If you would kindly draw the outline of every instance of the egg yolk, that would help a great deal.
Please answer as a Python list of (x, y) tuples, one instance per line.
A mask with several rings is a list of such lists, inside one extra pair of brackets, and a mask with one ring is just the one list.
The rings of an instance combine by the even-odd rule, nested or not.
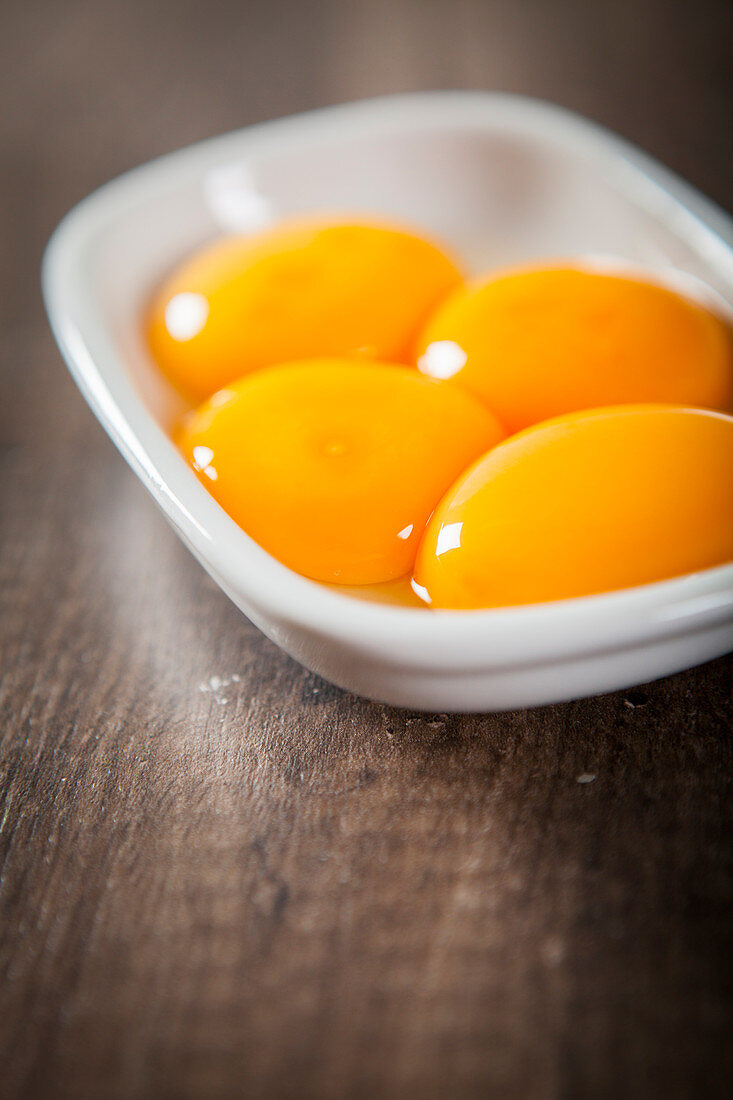
[(733, 561), (733, 417), (703, 410), (660, 406), (631, 406), (571, 414), (527, 430), (499, 445), (459, 478), (435, 511), (419, 548), (415, 572), (415, 588), (436, 608), (484, 608), (550, 601), (637, 586)]
[(285, 222), (256, 236), (227, 238), (201, 250), (177, 269), (157, 291), (148, 314), (147, 331), (152, 355), (172, 383), (186, 396), (198, 402), (224, 385), (264, 366), (318, 356), (362, 356), (373, 359), (408, 362), (418, 331), (439, 301), (461, 281), (456, 265), (435, 245), (400, 228), (375, 224), (305, 221)]
[(286, 364), (250, 375), (221, 391), (190, 416), (180, 430), (177, 441), (211, 494), (238, 524), (265, 549), (289, 567), (315, 580), (357, 585), (388, 581), (411, 571), (418, 543), (433, 508), (461, 470), (505, 436), (498, 422), (470, 395), (423, 377), (410, 367), (335, 359)]
[(729, 410), (733, 399), (733, 357), (729, 329), (717, 317), (692, 302), (655, 283), (569, 268), (514, 271), (455, 291), (435, 313), (419, 338), (417, 352), (419, 369), (428, 376), (453, 379), (486, 403), (511, 432), (552, 417), (588, 408), (626, 403), (661, 402)]

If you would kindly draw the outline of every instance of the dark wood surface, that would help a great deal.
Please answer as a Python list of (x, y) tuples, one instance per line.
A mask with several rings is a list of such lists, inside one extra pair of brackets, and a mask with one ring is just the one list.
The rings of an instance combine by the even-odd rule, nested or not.
[(91, 416), (60, 363), (37, 294), (40, 251), (56, 220), (84, 193), (136, 162), (215, 132), (316, 105), (382, 92), (444, 86), (501, 87), (555, 99), (611, 126), (657, 155), (724, 205), (733, 203), (729, 84), (731, 21), (726, 3), (618, 0), (614, 3), (396, 0), (221, 4), (42, 0), (2, 8), (0, 273), (2, 605), (0, 875), (0, 1095), (13, 1098), (440, 1097), (701, 1097), (730, 1095), (733, 982), (733, 816), (730, 660), (723, 660), (632, 692), (505, 716), (420, 716), (353, 698), (303, 671), (268, 642), (229, 604), (173, 535)]

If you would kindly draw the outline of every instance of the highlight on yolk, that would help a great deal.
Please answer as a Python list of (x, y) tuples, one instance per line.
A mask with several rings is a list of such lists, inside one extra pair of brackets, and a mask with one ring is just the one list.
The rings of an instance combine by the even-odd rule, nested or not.
[(199, 402), (224, 385), (264, 366), (316, 356), (361, 356), (372, 359), (408, 362), (418, 332), (433, 308), (461, 281), (454, 262), (432, 243), (401, 228), (377, 224), (357, 224), (312, 220), (283, 223), (254, 236), (225, 238), (201, 250), (175, 270), (155, 294), (148, 314), (147, 331), (151, 352), (167, 377), (186, 396)]
[(728, 327), (712, 313), (664, 287), (631, 278), (566, 267), (513, 271), (455, 291), (429, 320), (417, 344), (418, 369), (431, 377), (452, 378), (482, 400), (511, 432), (567, 412), (622, 403), (661, 402), (729, 410), (733, 401), (733, 350)]
[(543, 602), (610, 591), (666, 579), (733, 561), (733, 417), (709, 411), (669, 406), (629, 406), (571, 414), (530, 429), (502, 443), (461, 476), (436, 509), (419, 548), (415, 571), (415, 586), (436, 608), (485, 608)]
[(216, 394), (186, 420), (176, 440), (215, 499), (255, 541), (290, 568), (316, 580), (355, 585), (388, 581), (411, 571), (419, 541), (432, 510), (459, 472), (506, 435), (496, 420), (470, 395), (423, 377), (411, 367), (330, 359), (281, 365), (250, 375)]

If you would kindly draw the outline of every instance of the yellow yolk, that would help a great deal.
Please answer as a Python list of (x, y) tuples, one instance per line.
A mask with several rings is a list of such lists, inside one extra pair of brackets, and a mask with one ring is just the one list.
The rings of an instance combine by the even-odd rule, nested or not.
[(182, 393), (198, 402), (248, 372), (282, 362), (319, 356), (361, 356), (372, 359), (408, 362), (418, 331), (436, 304), (461, 281), (455, 264), (433, 244), (400, 228), (371, 224), (308, 221), (285, 222), (256, 236), (227, 238), (203, 249), (181, 265), (158, 289), (148, 314), (147, 331), (152, 354), (166, 375)]
[(428, 376), (453, 379), (484, 402), (511, 432), (571, 411), (623, 403), (666, 402), (729, 410), (733, 399), (733, 356), (729, 329), (710, 312), (663, 287), (634, 279), (569, 268), (516, 271), (456, 290), (428, 322), (417, 344), (418, 368)]
[(213, 497), (256, 542), (285, 564), (310, 578), (342, 584), (361, 585), (391, 580), (411, 571), (417, 546), (432, 510), (461, 470), (505, 436), (497, 421), (471, 395), (420, 376), (413, 368), (345, 360), (320, 360), (278, 366), (246, 377), (217, 394), (187, 419), (176, 440)]
[(638, 586), (733, 561), (733, 417), (709, 411), (669, 406), (629, 406), (571, 414), (527, 430), (499, 445), (459, 478), (435, 511), (419, 549), (414, 581), (436, 608), (485, 608), (549, 601)]

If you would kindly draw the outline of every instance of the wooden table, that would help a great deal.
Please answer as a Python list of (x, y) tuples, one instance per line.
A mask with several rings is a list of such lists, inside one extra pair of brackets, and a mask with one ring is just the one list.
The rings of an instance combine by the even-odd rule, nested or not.
[(725, 205), (733, 196), (727, 81), (731, 24), (726, 3), (618, 0), (612, 5), (512, 0), (218, 3), (38, 3), (5, 8), (0, 73), (4, 205), (0, 256), (2, 575), (2, 795), (0, 845), (1, 1096), (50, 1098), (404, 1097), (615, 1098), (730, 1096), (733, 983), (733, 817), (730, 662), (726, 660), (624, 694), (499, 716), (417, 715), (352, 698), (304, 671), (263, 638), (225, 599), (174, 536), (93, 419), (63, 368), (44, 321), (37, 288), (40, 251), (56, 220), (82, 195), (128, 166), (208, 134), (312, 106), (382, 92), (437, 86), (499, 87), (548, 97), (587, 113), (648, 148)]

